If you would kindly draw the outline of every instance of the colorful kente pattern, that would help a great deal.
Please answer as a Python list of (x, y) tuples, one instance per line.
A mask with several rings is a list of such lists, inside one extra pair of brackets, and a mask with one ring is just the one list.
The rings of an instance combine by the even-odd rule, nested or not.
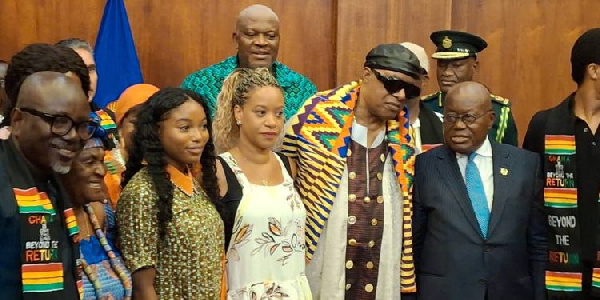
[(546, 289), (554, 291), (566, 291), (573, 292), (582, 290), (582, 274), (574, 272), (556, 272), (546, 271), (545, 281)]
[(552, 155), (572, 155), (576, 154), (575, 141), (575, 136), (563, 135), (547, 135), (545, 138), (545, 153)]
[(75, 235), (79, 233), (79, 230), (73, 208), (70, 208), (64, 211), (65, 223), (66, 223), (69, 236), (71, 236)]
[(62, 290), (63, 288), (63, 267), (62, 263), (50, 263), (46, 264), (22, 264), (23, 290), (25, 292), (48, 292)]
[(19, 208), (19, 213), (45, 213), (53, 216), (57, 214), (56, 213), (50, 200), (45, 192), (38, 192), (37, 188), (31, 188), (26, 190), (18, 189), (14, 189), (14, 192), (17, 204)]

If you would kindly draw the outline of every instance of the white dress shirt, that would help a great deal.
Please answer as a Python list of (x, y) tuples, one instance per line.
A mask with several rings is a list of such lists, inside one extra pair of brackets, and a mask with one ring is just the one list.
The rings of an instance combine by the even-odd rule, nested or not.
[[(494, 188), (493, 179), (493, 171), (492, 148), (487, 136), (484, 142), (475, 152), (477, 154), (474, 159), (475, 164), (479, 171), (482, 182), (483, 182), (484, 190), (488, 204), (488, 208), (491, 212), (493, 201)], [(468, 155), (456, 153), (456, 157), (463, 180), (465, 180), (465, 172), (468, 161)]]
[[(344, 300), (346, 288), (345, 275), (345, 258), (348, 241), (347, 233), (348, 221), (348, 170), (346, 165), (329, 217), (322, 232), (313, 258), (306, 267), (306, 273), (312, 292), (313, 299)], [(384, 164), (383, 180), (382, 180), (384, 203), (384, 220), (377, 284), (373, 300), (400, 300), (400, 269), (402, 232), (403, 228), (402, 205), (403, 198), (393, 165), (392, 157), (388, 154)], [(367, 148), (367, 128), (353, 121), (351, 139)], [(385, 133), (383, 129), (368, 148), (378, 147), (385, 139)], [(360, 289), (364, 286), (354, 286)]]

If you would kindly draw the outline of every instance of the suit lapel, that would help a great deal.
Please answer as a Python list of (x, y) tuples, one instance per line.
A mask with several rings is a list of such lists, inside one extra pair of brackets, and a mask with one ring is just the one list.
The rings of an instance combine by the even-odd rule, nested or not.
[(498, 225), (507, 200), (506, 188), (511, 187), (511, 178), (510, 169), (509, 153), (505, 151), (494, 142), (491, 142), (492, 148), (493, 174), (494, 191), (492, 209), (490, 217), (488, 232), (488, 237), (490, 237), (493, 232), (494, 228)]
[(471, 202), (468, 195), (464, 181), (459, 169), (455, 153), (450, 150), (445, 146), (443, 146), (445, 150), (438, 153), (438, 158), (442, 160), (437, 166), (438, 171), (454, 197), (454, 198), (463, 211), (466, 218), (476, 232), (481, 236), (483, 236), (475, 215)]

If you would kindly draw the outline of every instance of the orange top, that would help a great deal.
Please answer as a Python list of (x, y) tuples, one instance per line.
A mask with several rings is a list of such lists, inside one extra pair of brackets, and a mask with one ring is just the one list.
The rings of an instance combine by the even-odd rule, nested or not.
[(171, 182), (187, 195), (192, 197), (193, 193), (193, 186), (194, 188), (193, 180), (193, 176), (189, 170), (186, 175), (180, 171), (176, 168), (171, 165), (167, 165), (167, 171), (170, 177)]

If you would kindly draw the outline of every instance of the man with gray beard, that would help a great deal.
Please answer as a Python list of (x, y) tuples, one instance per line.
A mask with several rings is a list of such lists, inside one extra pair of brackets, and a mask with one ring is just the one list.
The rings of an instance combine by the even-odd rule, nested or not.
[[(67, 173), (77, 152), (81, 150), (84, 140), (89, 139), (97, 127), (89, 118), (90, 109), (87, 100), (89, 77), (83, 61), (70, 49), (41, 44), (27, 46), (13, 57), (7, 73), (6, 84), (8, 95), (15, 105), (11, 112), (11, 134), (8, 140), (0, 141), (0, 252), (0, 289), (5, 299), (79, 299), (81, 283), (77, 269), (79, 231), (70, 202), (56, 175)], [(77, 58), (69, 69), (62, 61), (51, 61), (53, 59), (72, 55)]]

